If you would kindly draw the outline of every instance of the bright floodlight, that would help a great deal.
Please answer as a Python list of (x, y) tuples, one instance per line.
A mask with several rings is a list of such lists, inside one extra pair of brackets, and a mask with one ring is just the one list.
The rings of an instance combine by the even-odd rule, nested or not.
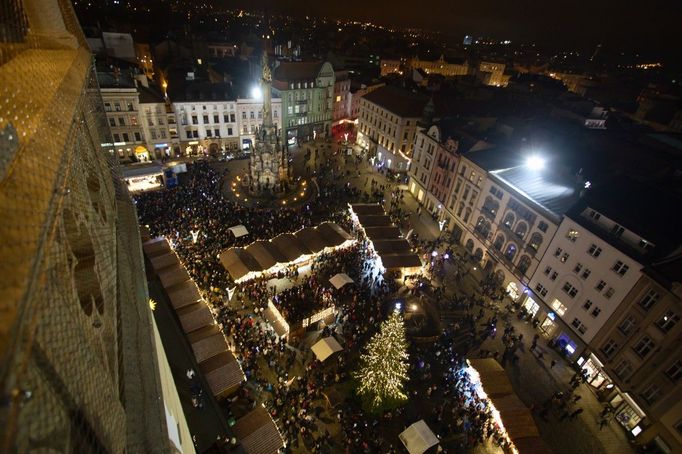
[(254, 86), (251, 91), (251, 94), (252, 98), (257, 99), (261, 99), (262, 95), (262, 92), (260, 87), (258, 86)]
[(541, 157), (536, 155), (531, 155), (533, 156), (529, 156), (526, 160), (526, 165), (529, 169), (534, 170), (541, 170), (544, 168), (545, 164), (545, 160)]

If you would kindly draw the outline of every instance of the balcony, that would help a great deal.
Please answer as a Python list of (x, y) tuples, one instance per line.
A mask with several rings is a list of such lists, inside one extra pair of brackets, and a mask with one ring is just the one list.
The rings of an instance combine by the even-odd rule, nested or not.
[(490, 220), (494, 222), (496, 217), (496, 213), (493, 212), (485, 207), (482, 207), (480, 211), (481, 211), (481, 214), (485, 216)]

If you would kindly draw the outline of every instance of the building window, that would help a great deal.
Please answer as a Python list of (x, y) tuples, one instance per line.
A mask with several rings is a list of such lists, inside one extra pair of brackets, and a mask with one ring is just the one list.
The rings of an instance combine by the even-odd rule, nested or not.
[(651, 384), (642, 394), (642, 398), (650, 405), (656, 402), (660, 397), (662, 393), (660, 388), (656, 384)]
[(213, 117), (213, 122), (217, 124), (218, 122), (219, 124), (219, 116), (218, 114), (214, 114)]
[(576, 239), (577, 241), (579, 235), (578, 231), (574, 229), (571, 229), (567, 231), (566, 237), (567, 239), (572, 242), (576, 242)]
[(198, 123), (198, 117), (195, 115), (193, 115), (192, 118), (192, 124), (197, 125)]
[(675, 314), (672, 310), (669, 310), (659, 318), (655, 323), (658, 328), (665, 333), (669, 332), (679, 321), (680, 319), (679, 315)]
[(503, 225), (508, 228), (511, 229), (513, 225), (515, 220), (515, 215), (514, 217), (513, 213), (507, 213), (503, 221)]
[(582, 269), (583, 265), (581, 263), (577, 263), (573, 270), (574, 273), (578, 274)]
[(571, 324), (572, 324), (572, 326), (576, 328), (581, 334), (585, 334), (586, 330), (587, 332), (587, 328), (578, 318), (574, 318), (574, 319)]
[(555, 281), (557, 281), (556, 280), (558, 276), (558, 272), (554, 271), (549, 275), (550, 280)]
[(632, 316), (627, 316), (618, 326), (618, 330), (624, 335), (629, 335), (632, 331), (636, 325), (636, 321), (634, 317)]
[(605, 281), (601, 280), (600, 280), (595, 287), (595, 289), (601, 292), (606, 286), (607, 285)]
[(120, 126), (124, 126), (126, 125), (125, 118), (126, 117), (119, 117), (118, 120)]
[(504, 243), (505, 239), (503, 235), (498, 235), (496, 238), (494, 244), (493, 242), (493, 246), (496, 250), (500, 251), (501, 250)]
[(560, 259), (560, 260), (562, 263), (566, 263), (568, 260), (570, 256), (570, 254), (566, 252), (567, 253), (563, 253), (563, 254)]
[(579, 290), (570, 284), (571, 283), (566, 282), (562, 288), (562, 290), (572, 298), (573, 298), (577, 295), (578, 291)]
[(613, 287), (609, 287), (605, 293), (604, 292), (604, 296), (608, 299), (610, 299), (615, 293), (615, 289), (614, 291)]
[(212, 137), (212, 132), (211, 130), (207, 128), (206, 131), (206, 137)]
[(109, 112), (110, 111), (112, 110), (111, 104), (109, 103), (104, 103), (105, 111)]
[(109, 117), (108, 120), (109, 124), (111, 127), (115, 127), (116, 126), (116, 122), (115, 118), (111, 117)]
[(223, 114), (223, 119), (225, 123), (228, 123), (229, 122), (229, 118), (228, 114)]
[(520, 238), (523, 238), (527, 232), (528, 228), (525, 222), (519, 222), (515, 230), (515, 234)]
[(566, 312), (568, 308), (562, 303), (557, 299), (554, 299), (551, 305), (551, 306), (556, 312), (559, 316), (563, 316)]
[(621, 261), (617, 261), (612, 268), (612, 270), (616, 273), (621, 276), (624, 276), (629, 269), (629, 266), (625, 264)]
[(510, 261), (513, 261), (515, 257), (517, 251), (517, 247), (515, 244), (511, 243), (507, 246), (504, 256)]
[(114, 133), (113, 135), (115, 143), (116, 142), (120, 142), (120, 137), (118, 133)]
[(588, 311), (593, 304), (593, 302), (591, 300), (587, 299), (583, 305), (584, 306), (582, 306), (584, 310)]
[(643, 336), (640, 340), (632, 349), (642, 358), (646, 357), (646, 356), (655, 346), (654, 340), (647, 336)]
[(233, 129), (232, 127), (228, 127), (227, 130), (228, 136), (232, 136), (233, 134)]
[(236, 121), (235, 116), (234, 112), (233, 114), (232, 112), (230, 115), (230, 122), (233, 123)]
[(608, 342), (601, 347), (601, 350), (607, 358), (609, 358), (614, 354), (618, 347), (618, 344), (613, 340), (609, 340)]
[(682, 377), (682, 361), (678, 360), (665, 370), (665, 374), (673, 383), (677, 383)]
[(602, 250), (602, 249), (595, 244), (592, 244), (587, 253), (596, 258), (597, 257), (601, 254)]
[(583, 271), (583, 272), (580, 277), (584, 280), (585, 280), (590, 276), (591, 272), (591, 270), (587, 268)]
[(116, 111), (121, 111), (121, 106), (119, 102), (115, 102), (114, 105), (115, 112)]
[(630, 362), (626, 360), (622, 360), (614, 369), (615, 375), (624, 380), (631, 375), (632, 371), (632, 366)]
[(122, 133), (122, 137), (124, 142), (129, 142), (129, 137), (128, 133), (124, 133), (126, 132)]
[(538, 283), (535, 288), (536, 292), (542, 296), (544, 296), (543, 297), (547, 295), (548, 291), (542, 284)]
[(528, 244), (529, 244), (529, 246), (537, 251), (542, 243), (543, 239), (542, 235), (536, 232), (532, 234)]
[(542, 221), (540, 221), (538, 225), (538, 229), (544, 233), (546, 233), (548, 228), (548, 224), (546, 222)]
[(600, 219), (601, 215), (595, 211), (594, 210), (590, 210), (589, 217), (593, 219), (594, 221), (598, 221)]
[(250, 111), (250, 116), (249, 114), (250, 119), (255, 119), (255, 115), (254, 111)]
[(559, 257), (561, 254), (563, 250), (563, 249), (559, 247), (555, 250), (554, 255), (555, 257)]
[(601, 312), (601, 309), (598, 307), (596, 307), (592, 310), (591, 314), (594, 318), (598, 317)]
[(549, 274), (552, 270), (552, 268), (553, 267), (547, 266), (544, 271), (545, 276), (546, 275), (550, 275)]
[(645, 310), (649, 310), (658, 300), (660, 296), (654, 289), (648, 291), (646, 295), (638, 302), (639, 306)]
[(214, 129), (214, 136), (216, 137), (220, 137), (220, 133), (219, 129)]
[(209, 122), (209, 116), (207, 115), (203, 115), (203, 124), (208, 124)]
[(611, 234), (617, 237), (620, 237), (624, 232), (624, 228), (621, 226), (615, 223), (611, 231)]

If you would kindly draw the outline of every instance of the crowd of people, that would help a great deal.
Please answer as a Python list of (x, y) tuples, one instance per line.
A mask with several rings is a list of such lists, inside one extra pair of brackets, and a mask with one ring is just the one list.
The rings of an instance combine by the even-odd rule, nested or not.
[[(386, 197), (389, 187), (367, 177), (364, 192), (331, 177), (345, 171), (330, 159), (331, 150), (310, 154), (316, 167), (309, 172), (318, 182), (318, 198), (300, 207), (271, 210), (243, 206), (220, 193), (225, 175), (203, 160), (189, 164), (180, 187), (134, 196), (141, 224), (147, 224), (152, 235), (166, 235), (212, 308), (228, 342), (237, 355), (248, 381), (239, 394), (252, 406), (264, 402), (288, 441), (287, 451), (297, 450), (302, 443), (309, 452), (388, 453), (399, 452), (398, 434), (409, 423), (423, 418), (443, 440), (455, 440), (456, 444), (469, 447), (486, 441), (503, 447), (506, 442), (493, 418), (487, 401), (480, 398), (467, 373), (462, 350), (454, 347), (453, 338), (465, 332), (471, 335), (463, 350), (468, 350), (478, 340), (495, 335), (498, 322), (497, 314), (485, 319), (484, 312), (505, 296), (493, 281), (482, 282), (483, 294), (444, 297), (444, 285), (434, 286), (430, 278), (421, 275), (403, 280), (394, 280), (374, 267), (374, 257), (363, 237), (352, 247), (317, 256), (304, 273), (293, 267), (278, 275), (288, 283), (279, 287), (266, 277), (235, 285), (217, 258), (228, 247), (243, 246), (257, 239), (268, 239), (328, 220), (341, 225), (348, 233), (353, 231), (345, 205), (347, 200), (386, 200), (390, 215), (399, 223), (405, 218), (404, 191), (394, 190)], [(336, 402), (330, 387), (351, 381), (349, 364), (357, 362), (358, 356), (387, 314), (396, 307), (397, 291), (402, 284), (410, 289), (400, 298), (430, 295), (439, 309), (465, 309), (464, 318), (446, 327), (435, 343), (410, 346), (410, 379), (407, 384), (411, 405), (371, 416), (364, 412), (358, 399), (351, 394)], [(338, 309), (335, 317), (317, 334), (321, 337), (334, 336), (345, 350), (321, 363), (303, 343), (305, 336), (279, 337), (261, 316), (270, 300), (289, 323), (298, 321), (333, 304)], [(422, 241), (416, 235), (411, 238), (412, 245), (428, 257), (430, 275), (442, 278), (449, 263), (466, 272), (466, 257), (456, 255), (442, 240)], [(513, 361), (522, 338), (500, 314), (500, 322), (505, 322), (502, 359)], [(332, 287), (328, 278), (338, 273), (346, 273), (354, 282), (337, 289)], [(229, 228), (242, 223), (250, 234), (236, 239)], [(352, 166), (361, 164), (355, 156), (343, 157)], [(480, 351), (481, 357), (493, 353)]]

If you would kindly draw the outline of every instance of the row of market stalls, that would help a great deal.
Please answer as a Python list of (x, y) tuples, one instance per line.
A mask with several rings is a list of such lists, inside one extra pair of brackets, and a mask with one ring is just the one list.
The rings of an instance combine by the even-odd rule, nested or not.
[(293, 265), (302, 266), (312, 260), (316, 255), (351, 246), (355, 241), (352, 236), (335, 223), (326, 222), (316, 227), (310, 227), (304, 228), (294, 233), (281, 234), (270, 240), (264, 240), (256, 241), (246, 247), (236, 247), (230, 248), (221, 253), (219, 257), (221, 263), (235, 283), (242, 283), (256, 278), (273, 276)]
[(497, 360), (490, 358), (467, 360), (467, 372), (471, 381), (475, 386), (478, 396), (482, 399), (487, 400), (492, 411), (493, 417), (500, 429), (509, 447), (509, 452), (524, 454), (548, 454), (552, 452), (539, 435), (539, 431), (532, 416), (531, 412), (515, 393), (504, 369)]
[[(153, 271), (157, 275), (191, 347), (200, 370), (207, 382), (213, 395), (218, 399), (227, 397), (235, 393), (246, 378), (238, 361), (228, 347), (226, 340), (211, 311), (201, 295), (197, 286), (164, 237), (159, 237), (143, 242), (143, 251)], [(282, 437), (275, 423), (265, 408), (259, 407), (237, 420), (232, 429), (244, 451), (250, 454), (276, 454), (284, 444)]]
[(349, 204), (350, 214), (356, 228), (363, 232), (377, 256), (380, 268), (389, 271), (397, 271), (404, 275), (415, 274), (421, 271), (422, 264), (419, 255), (415, 253), (407, 240), (403, 238), (399, 228), (395, 226), (380, 204)]

